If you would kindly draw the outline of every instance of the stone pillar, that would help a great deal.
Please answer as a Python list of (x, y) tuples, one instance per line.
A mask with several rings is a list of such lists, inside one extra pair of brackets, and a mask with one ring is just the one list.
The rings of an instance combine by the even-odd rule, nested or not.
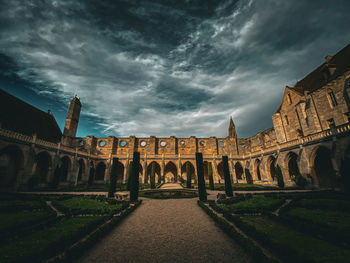
[(143, 167), (144, 165), (143, 172), (143, 181), (146, 185), (148, 181), (147, 174), (147, 156), (146, 154), (144, 160), (143, 165), (144, 163)]

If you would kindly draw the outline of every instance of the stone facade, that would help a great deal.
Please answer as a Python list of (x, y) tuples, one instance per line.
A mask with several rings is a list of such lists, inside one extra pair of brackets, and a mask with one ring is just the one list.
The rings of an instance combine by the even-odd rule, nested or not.
[[(347, 46), (333, 57), (327, 56), (325, 62), (293, 87), (286, 87), (281, 105), (272, 117), (273, 127), (248, 138), (237, 138), (235, 125), (230, 118), (228, 136), (224, 138), (211, 137), (207, 138), (199, 138), (192, 136), (188, 138), (180, 138), (173, 136), (166, 138), (152, 136), (145, 138), (133, 137), (114, 137), (98, 138), (91, 136), (80, 138), (75, 137), (82, 105), (76, 96), (71, 102), (61, 142), (55, 143), (42, 140), (33, 135), (25, 135), (4, 129), (0, 129), (0, 170), (2, 178), (11, 177), (3, 180), (6, 186), (25, 184), (32, 175), (39, 175), (43, 184), (55, 181), (55, 177), (59, 177), (60, 184), (76, 184), (85, 183), (92, 178), (97, 182), (103, 183), (108, 181), (112, 158), (119, 158), (119, 182), (126, 182), (129, 166), (135, 151), (141, 153), (140, 182), (148, 183), (151, 163), (156, 163), (156, 177), (165, 182), (178, 181), (181, 177), (186, 180), (186, 162), (190, 163), (194, 182), (196, 178), (195, 152), (203, 153), (204, 165), (212, 164), (215, 183), (224, 182), (222, 163), (222, 156), (228, 156), (231, 177), (233, 183), (246, 183), (244, 170), (249, 169), (255, 184), (276, 185), (275, 166), (279, 165), (282, 171), (285, 185), (293, 186), (295, 176), (303, 176), (313, 187), (336, 187), (343, 178), (346, 182), (350, 176), (349, 164), (350, 160), (350, 112), (350, 46)], [(204, 176), (208, 181), (207, 171)]]

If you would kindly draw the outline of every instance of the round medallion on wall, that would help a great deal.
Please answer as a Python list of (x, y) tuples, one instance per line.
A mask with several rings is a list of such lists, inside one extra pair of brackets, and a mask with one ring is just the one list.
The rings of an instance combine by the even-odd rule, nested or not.
[(121, 141), (120, 142), (120, 146), (122, 147), (126, 146), (126, 142), (123, 140)]
[(105, 142), (106, 141), (102, 140), (100, 141), (99, 142), (99, 146), (101, 147), (105, 146)]
[(203, 146), (205, 146), (205, 142), (204, 141), (200, 141), (200, 145)]
[(222, 141), (219, 142), (220, 147), (223, 147), (224, 146), (224, 142)]
[(185, 145), (185, 141), (181, 140), (180, 143), (183, 147)]
[(141, 141), (140, 145), (143, 147), (147, 145), (146, 141)]
[(162, 147), (166, 146), (166, 142), (165, 141), (161, 141), (160, 144)]

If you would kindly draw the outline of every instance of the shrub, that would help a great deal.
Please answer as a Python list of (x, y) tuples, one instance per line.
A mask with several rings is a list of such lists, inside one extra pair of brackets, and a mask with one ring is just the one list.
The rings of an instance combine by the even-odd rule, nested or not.
[(279, 165), (276, 165), (276, 174), (278, 186), (281, 188), (284, 188), (284, 181), (281, 169), (280, 169)]
[(229, 171), (228, 158), (227, 156), (222, 156), (223, 169), (225, 182), (225, 192), (228, 197), (232, 197), (233, 195), (231, 180)]
[(214, 186), (213, 175), (212, 165), (211, 162), (208, 162), (208, 170), (209, 184), (210, 190), (214, 190)]
[(245, 168), (245, 173), (247, 184), (253, 184), (253, 183), (252, 174), (251, 176), (250, 172), (248, 168)]
[(118, 158), (113, 158), (113, 162), (111, 170), (110, 178), (110, 182), (108, 194), (109, 197), (113, 197), (116, 190), (117, 178), (117, 170)]
[(151, 168), (150, 183), (150, 188), (153, 189), (155, 188), (155, 164), (153, 161)]
[(205, 201), (207, 200), (207, 196), (205, 186), (204, 175), (203, 162), (203, 158), (202, 153), (196, 153), (197, 174), (198, 178), (198, 187), (199, 197), (201, 201)]
[(129, 166), (128, 175), (127, 186), (127, 190), (130, 190), (130, 186), (132, 174), (133, 166), (133, 162), (130, 162)]
[(191, 168), (189, 163), (187, 161), (186, 166), (186, 171), (187, 179), (186, 186), (187, 188), (191, 188)]
[(296, 184), (298, 186), (302, 188), (303, 188), (307, 185), (307, 181), (303, 176), (299, 174), (300, 175), (295, 176), (293, 179), (293, 180)]
[(133, 157), (133, 166), (130, 185), (130, 201), (133, 202), (137, 201), (138, 199), (139, 181), (139, 175), (140, 157), (140, 153), (138, 152), (134, 152)]
[(36, 175), (33, 175), (28, 179), (27, 184), (29, 190), (33, 190), (40, 182), (40, 177)]

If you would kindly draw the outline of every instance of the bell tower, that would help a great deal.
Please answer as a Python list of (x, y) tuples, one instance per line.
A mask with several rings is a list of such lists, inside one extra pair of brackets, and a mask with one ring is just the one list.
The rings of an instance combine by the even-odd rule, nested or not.
[(237, 137), (234, 123), (232, 119), (232, 117), (230, 117), (230, 122), (228, 132), (228, 137), (232, 138), (236, 138)]
[(77, 131), (80, 113), (82, 105), (81, 104), (80, 100), (76, 95), (71, 101), (66, 120), (64, 129), (63, 136), (70, 137), (75, 137)]

